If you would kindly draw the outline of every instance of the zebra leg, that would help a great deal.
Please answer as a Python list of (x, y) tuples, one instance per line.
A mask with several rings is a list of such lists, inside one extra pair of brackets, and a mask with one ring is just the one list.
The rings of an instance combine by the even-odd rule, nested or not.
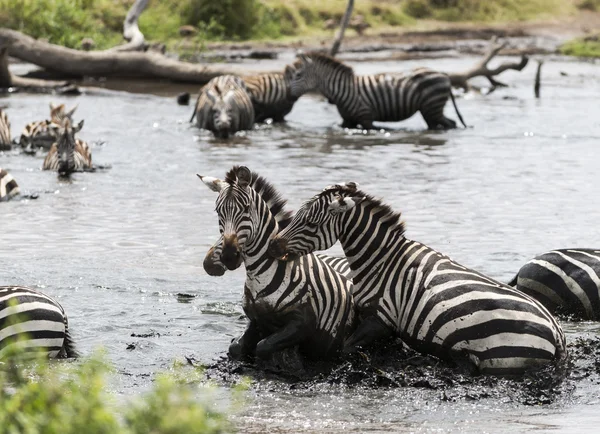
[(247, 356), (252, 354), (256, 346), (260, 339), (260, 333), (255, 323), (251, 321), (244, 332), (241, 336), (233, 340), (229, 347), (228, 353), (230, 360), (240, 360)]
[(347, 353), (356, 351), (358, 346), (362, 347), (370, 345), (376, 340), (388, 337), (392, 334), (392, 330), (386, 325), (375, 315), (372, 315), (365, 318), (358, 326), (352, 335), (348, 338), (344, 344), (344, 348), (343, 352)]
[(342, 123), (341, 126), (342, 128), (346, 128), (353, 129), (357, 128), (358, 124), (358, 123), (353, 120), (344, 118)]
[(274, 353), (280, 351), (298, 344), (307, 338), (315, 329), (315, 321), (308, 321), (305, 312), (301, 310), (293, 312), (292, 316), (285, 326), (277, 332), (260, 341), (257, 345), (255, 353), (257, 358), (265, 359)]

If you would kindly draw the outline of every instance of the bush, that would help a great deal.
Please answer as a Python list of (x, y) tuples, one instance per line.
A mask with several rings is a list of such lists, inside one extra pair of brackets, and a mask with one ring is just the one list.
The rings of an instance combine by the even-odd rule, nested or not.
[(600, 35), (594, 37), (589, 37), (582, 39), (578, 39), (570, 41), (566, 43), (560, 47), (560, 51), (562, 54), (580, 57), (596, 57), (600, 58)]
[(431, 8), (426, 0), (409, 0), (405, 3), (404, 10), (408, 15), (418, 19), (426, 18), (431, 16), (432, 12)]

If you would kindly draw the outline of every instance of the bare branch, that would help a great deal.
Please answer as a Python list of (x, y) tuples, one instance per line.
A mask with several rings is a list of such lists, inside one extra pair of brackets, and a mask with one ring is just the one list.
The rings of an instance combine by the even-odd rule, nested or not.
[(353, 9), (354, 4), (354, 0), (349, 0), (345, 13), (340, 24), (340, 27), (337, 34), (329, 54), (333, 57), (338, 53), (343, 39), (345, 30), (347, 27), (351, 17)]
[(127, 43), (111, 48), (110, 51), (122, 52), (125, 51), (141, 51), (147, 48), (144, 36), (138, 26), (138, 20), (141, 14), (145, 9), (148, 3), (148, 0), (136, 0), (129, 10), (123, 24), (124, 28), (123, 34), (124, 39), (128, 41)]
[(543, 64), (543, 60), (537, 60), (538, 64), (536, 74), (534, 88), (534, 93), (536, 98), (540, 98), (541, 78), (541, 69)]

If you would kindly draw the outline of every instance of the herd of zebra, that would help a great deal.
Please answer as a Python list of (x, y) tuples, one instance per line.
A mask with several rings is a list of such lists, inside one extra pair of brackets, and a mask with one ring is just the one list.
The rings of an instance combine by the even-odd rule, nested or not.
[[(520, 374), (528, 369), (563, 361), (567, 356), (564, 334), (554, 315), (565, 314), (573, 318), (600, 320), (600, 249), (567, 249), (548, 252), (529, 261), (507, 285), (459, 264), (428, 246), (405, 237), (405, 227), (399, 215), (383, 202), (360, 190), (355, 182), (331, 185), (304, 203), (294, 215), (286, 209), (286, 201), (269, 181), (243, 166), (234, 166), (222, 179), (200, 175), (201, 181), (215, 193), (220, 236), (206, 254), (203, 265), (208, 275), (219, 276), (244, 264), (246, 277), (243, 294), (243, 308), (249, 321), (245, 332), (229, 344), (229, 358), (261, 360), (293, 347), (308, 359), (329, 359), (370, 346), (383, 339), (397, 338), (415, 350), (449, 361), (465, 361), (478, 372), (488, 374)], [(372, 128), (373, 122), (405, 120), (419, 110), (429, 128), (456, 128), (456, 123), (443, 115), (444, 106), (449, 97), (453, 100), (448, 76), (422, 67), (403, 75), (383, 74), (357, 77), (349, 66), (320, 53), (301, 54), (283, 73), (246, 77), (222, 76), (214, 79), (201, 89), (193, 115), (198, 125), (223, 138), (269, 118), (279, 122), (290, 112), (296, 100), (304, 93), (317, 89), (338, 108), (345, 127)], [(5, 357), (16, 343), (28, 349), (43, 349), (52, 357), (73, 357), (77, 356), (64, 309), (49, 296), (28, 287), (0, 287), (0, 357)], [(50, 120), (27, 124), (18, 143), (11, 141), (10, 126), (5, 112), (0, 110), (0, 150), (18, 144), (25, 153), (48, 150), (43, 168), (65, 174), (93, 168), (88, 144), (75, 136), (84, 125), (73, 121), (74, 108), (51, 104)], [(18, 194), (18, 185), (9, 173), (0, 168), (0, 202)], [(346, 257), (334, 257), (314, 252), (328, 249), (339, 240)]]

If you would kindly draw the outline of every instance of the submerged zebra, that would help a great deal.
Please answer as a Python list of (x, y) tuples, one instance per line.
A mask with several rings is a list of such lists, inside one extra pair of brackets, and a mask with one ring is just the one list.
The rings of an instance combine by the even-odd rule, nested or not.
[(267, 119), (271, 119), (275, 122), (283, 122), (285, 116), (290, 113), (298, 97), (291, 94), (290, 84), (294, 76), (296, 69), (294, 65), (287, 65), (283, 73), (260, 74), (243, 78), (251, 98), (255, 113), (255, 122), (263, 122)]
[(4, 169), (0, 168), (0, 202), (9, 200), (20, 193), (19, 187), (15, 179)]
[(227, 138), (232, 134), (238, 131), (251, 129), (254, 123), (255, 114), (251, 99), (244, 82), (241, 78), (231, 75), (223, 75), (210, 80), (200, 91), (190, 122), (196, 117), (197, 127), (211, 131), (217, 138)]
[(600, 320), (600, 249), (575, 249), (562, 249), (550, 251), (536, 257), (525, 264), (509, 284), (539, 301), (552, 312), (568, 315), (587, 320)]
[(285, 226), (287, 218), (282, 214), (279, 223), (272, 210), (282, 209), (285, 203), (270, 183), (247, 168), (235, 166), (228, 172), (224, 181), (208, 177), (201, 177), (203, 183), (218, 194), (216, 209), (223, 240), (221, 249), (220, 260), (229, 270), (237, 269), (243, 261), (246, 269), (246, 280), (244, 289), (243, 308), (250, 322), (243, 335), (232, 343), (229, 349), (230, 358), (238, 359), (248, 355), (266, 358), (276, 352), (298, 345), (301, 353), (307, 358), (326, 358), (335, 356), (342, 347), (343, 341), (353, 329), (354, 313), (350, 281), (314, 255), (306, 255), (294, 261), (278, 261), (267, 253), (268, 242), (277, 233), (280, 223)]
[(298, 97), (312, 90), (318, 90), (332, 103), (336, 105), (343, 120), (342, 127), (355, 128), (359, 124), (366, 129), (372, 129), (374, 121), (387, 122), (405, 120), (420, 111), (429, 129), (441, 129), (456, 128), (456, 122), (446, 117), (443, 112), (447, 99), (451, 98), (458, 116), (466, 128), (452, 95), (450, 79), (447, 74), (424, 68), (419, 68), (407, 73), (388, 73), (362, 76), (356, 75), (351, 67), (333, 58), (317, 52), (298, 55), (299, 61), (296, 65), (297, 69), (290, 85), (292, 96)]
[(66, 118), (72, 122), (72, 116), (78, 106), (76, 105), (67, 111), (64, 104), (58, 104), (50, 103), (50, 119), (41, 121), (31, 122), (25, 126), (19, 140), (19, 145), (28, 152), (34, 152), (37, 148), (50, 149), (52, 145), (57, 139), (57, 127), (61, 125)]
[(62, 358), (78, 357), (69, 330), (67, 317), (61, 305), (49, 296), (33, 289), (19, 286), (0, 286), (0, 359), (10, 354), (12, 346), (18, 346), (28, 351), (34, 350), (47, 351), (49, 356)]
[(12, 146), (10, 124), (6, 112), (0, 108), (0, 151), (5, 150), (10, 150)]
[(405, 229), (399, 213), (394, 213), (390, 207), (357, 189), (356, 183), (328, 187), (303, 205), (290, 222), (270, 243), (269, 252), (276, 257), (293, 257), (329, 248), (339, 239), (350, 264), (354, 286), (354, 300), (361, 319), (359, 326), (346, 343), (346, 350), (351, 351), (358, 346), (367, 345), (376, 339), (395, 333), (407, 344), (417, 350), (445, 359), (467, 358), (481, 373), (498, 374), (518, 374), (531, 367), (541, 366), (553, 360), (561, 360), (566, 356), (565, 337), (558, 323), (540, 303), (517, 290), (461, 265), (425, 245), (405, 238)]
[(54, 127), (56, 132), (57, 141), (53, 144), (43, 162), (43, 170), (50, 170), (57, 171), (62, 175), (68, 175), (74, 172), (92, 169), (92, 160), (91, 151), (88, 145), (85, 141), (75, 138), (75, 134), (83, 128), (83, 120), (73, 127), (69, 119), (65, 119), (60, 126)]

